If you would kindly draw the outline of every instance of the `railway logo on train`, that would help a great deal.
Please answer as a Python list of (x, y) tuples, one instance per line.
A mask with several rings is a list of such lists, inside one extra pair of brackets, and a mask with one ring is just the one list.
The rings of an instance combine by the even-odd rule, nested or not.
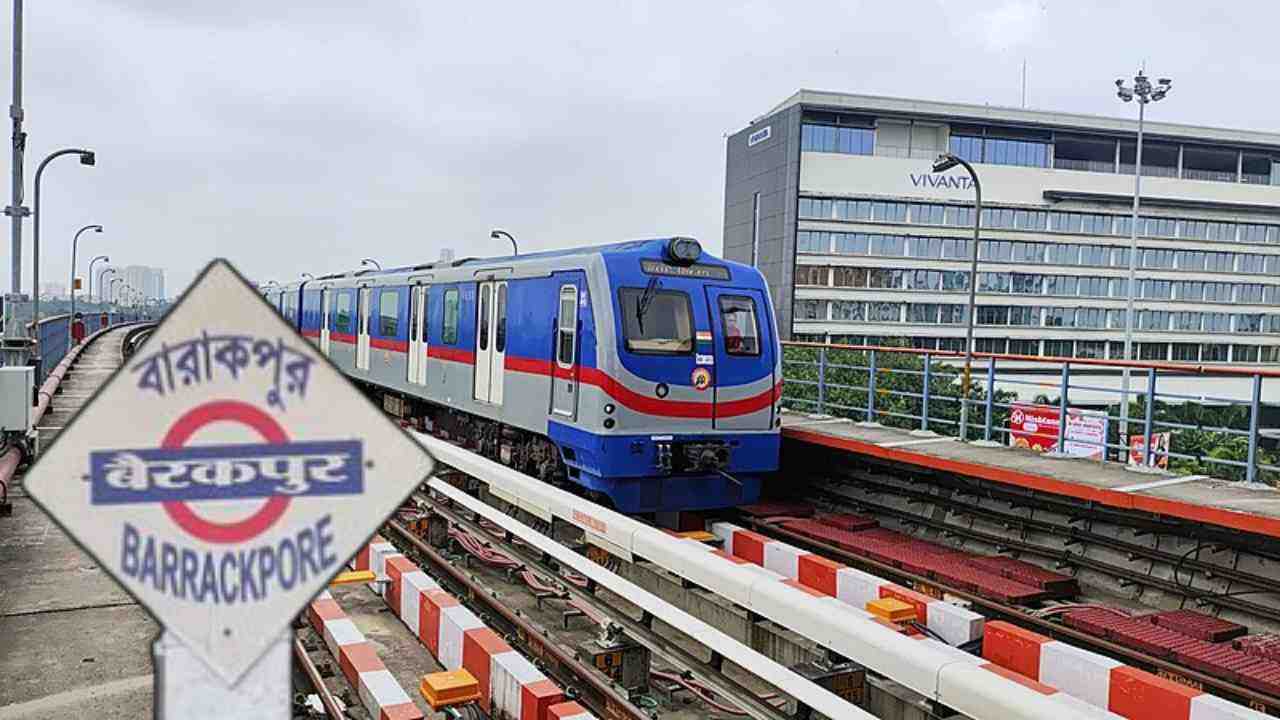
[(63, 432), (33, 470), (27, 485), (34, 498), (165, 626), (230, 683), (241, 675), (395, 508), (431, 472), (433, 461), (419, 443), (394, 424), (308, 342), (263, 303), (259, 293), (222, 260), (213, 262), (138, 351)]
[(767, 284), (756, 268), (713, 257), (692, 237), (668, 237), (502, 257), (415, 264), (381, 270), (356, 269), (283, 285), (264, 285), (259, 289), (280, 314), (388, 412), (426, 432), (457, 441), (490, 458), (547, 481), (568, 486), (626, 513), (712, 509), (752, 502), (758, 497), (762, 478), (777, 469), (780, 443), (781, 351)]

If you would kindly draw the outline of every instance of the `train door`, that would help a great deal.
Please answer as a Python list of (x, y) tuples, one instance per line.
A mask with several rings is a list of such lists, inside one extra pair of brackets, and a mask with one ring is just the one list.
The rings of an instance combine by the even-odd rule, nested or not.
[(505, 356), (507, 337), (507, 281), (487, 281), (478, 284), (476, 352), (474, 380), (474, 396), (476, 400), (497, 405), (502, 405), (505, 376)]
[(321, 351), (326, 357), (330, 355), (330, 345), (331, 341), (330, 332), (330, 292), (328, 288), (322, 288), (320, 294), (321, 298), (319, 342)]
[(356, 367), (361, 370), (369, 370), (370, 340), (369, 332), (370, 300), (371, 292), (369, 287), (361, 287), (358, 294), (357, 311), (357, 330)]
[[(759, 290), (707, 286), (706, 294), (712, 321), (714, 357), (711, 369), (713, 381), (713, 426), (718, 429), (739, 430), (770, 430), (773, 426), (773, 389), (777, 379), (773, 377), (775, 347), (765, 309), (767, 305)], [(754, 383), (748, 398), (736, 398), (732, 401), (722, 398), (720, 387), (738, 386)], [(756, 401), (766, 392), (768, 401)]]
[(579, 376), (577, 360), (578, 340), (578, 290), (576, 284), (567, 284), (560, 287), (552, 367), (552, 414), (572, 420), (576, 418)]
[(429, 285), (415, 285), (411, 287), (410, 309), (408, 373), (407, 380), (410, 384), (426, 385), (428, 360), (427, 356), (428, 344), (427, 329)]

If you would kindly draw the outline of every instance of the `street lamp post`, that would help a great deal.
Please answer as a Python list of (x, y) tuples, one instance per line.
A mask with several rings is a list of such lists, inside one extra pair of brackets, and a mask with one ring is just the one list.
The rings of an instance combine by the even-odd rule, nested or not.
[(73, 243), (71, 263), (70, 289), (71, 303), (71, 314), (74, 321), (75, 309), (76, 290), (75, 286), (78, 240), (81, 234), (86, 231), (91, 229), (98, 233), (103, 232), (103, 225), (94, 224), (85, 226), (78, 230), (73, 239)]
[(370, 258), (365, 258), (361, 260), (361, 265), (369, 265), (373, 266), (375, 270), (380, 271), (383, 269), (379, 262)]
[[(33, 228), (33, 308), (32, 321), (38, 337), (39, 317), (39, 280), (41, 189), (41, 180), (44, 170), (52, 160), (65, 155), (78, 155), (82, 165), (93, 166), (96, 162), (96, 157), (93, 151), (79, 148), (68, 148), (53, 152), (44, 159), (37, 168), (34, 179)], [(38, 388), (41, 381), (38, 358), (42, 350), (36, 345), (35, 383)]]
[(491, 230), (491, 239), (499, 239), (503, 236), (511, 242), (513, 249), (513, 255), (518, 255), (518, 247), (515, 239), (511, 234), (504, 230), (498, 229)]
[(109, 288), (104, 283), (105, 276), (109, 273), (116, 274), (115, 268), (111, 267), (106, 267), (99, 273), (98, 282), (99, 289), (98, 298), (100, 304), (107, 298), (105, 291)]
[(978, 175), (970, 163), (951, 153), (944, 153), (938, 157), (933, 166), (933, 172), (937, 173), (944, 172), (958, 165), (963, 167), (971, 177), (975, 191), (974, 236), (970, 254), (970, 269), (968, 307), (967, 311), (965, 353), (960, 395), (961, 399), (959, 431), (959, 438), (962, 443), (967, 437), (969, 402), (968, 396), (971, 383), (971, 370), (973, 354), (974, 332), (976, 309), (976, 296), (978, 260), (982, 206), (981, 184)]
[(315, 279), (313, 274), (308, 272), (304, 272), (300, 274), (300, 279), (311, 281)]
[[(1117, 96), (1125, 102), (1138, 101), (1139, 113), (1135, 155), (1134, 188), (1129, 247), (1124, 355), (1127, 362), (1133, 359), (1133, 332), (1135, 316), (1134, 308), (1136, 292), (1137, 242), (1139, 221), (1145, 105), (1164, 99), (1171, 87), (1171, 79), (1161, 77), (1154, 86), (1140, 69), (1131, 87), (1125, 85), (1124, 79), (1116, 79)], [(1131, 375), (1129, 366), (1125, 365), (1122, 370), (1122, 386), (1120, 432), (1125, 443), (1129, 443), (1128, 433)], [(1153, 399), (1148, 396), (1148, 403)]]
[(91, 259), (87, 273), (88, 285), (86, 296), (91, 303), (93, 300), (94, 268), (96, 262), (101, 261), (110, 262), (109, 256), (104, 255), (99, 255)]

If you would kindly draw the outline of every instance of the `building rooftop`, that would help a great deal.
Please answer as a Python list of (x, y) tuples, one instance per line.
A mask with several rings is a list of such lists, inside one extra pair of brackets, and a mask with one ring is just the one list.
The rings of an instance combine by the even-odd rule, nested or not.
[[(935, 118), (941, 121), (995, 122), (1032, 127), (1080, 130), (1130, 135), (1137, 132), (1137, 119), (1016, 108), (1003, 106), (931, 101), (903, 98), (802, 89), (768, 111), (764, 117), (797, 105), (916, 118)], [(1148, 121), (1145, 125), (1145, 133), (1152, 137), (1263, 147), (1280, 150), (1280, 133)]]

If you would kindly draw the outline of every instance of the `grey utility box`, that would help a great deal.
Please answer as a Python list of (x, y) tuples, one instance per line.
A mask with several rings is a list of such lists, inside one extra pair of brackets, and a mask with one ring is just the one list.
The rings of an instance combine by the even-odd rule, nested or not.
[(0, 367), (0, 433), (26, 433), (31, 429), (32, 407), (32, 400), (34, 388), (34, 368), (29, 366), (17, 366), (13, 367)]

